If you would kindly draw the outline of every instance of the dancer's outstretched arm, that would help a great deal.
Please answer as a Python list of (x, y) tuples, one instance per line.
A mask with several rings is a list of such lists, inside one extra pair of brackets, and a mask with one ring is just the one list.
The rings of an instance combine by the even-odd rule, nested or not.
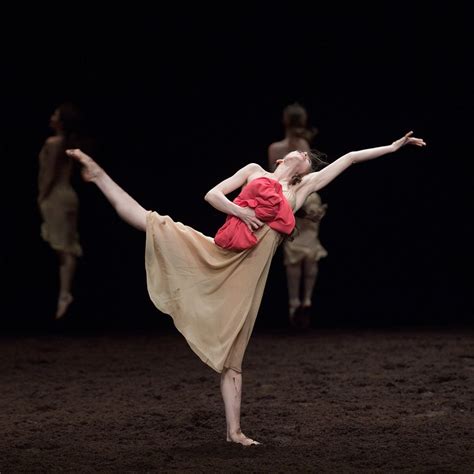
[(89, 156), (78, 149), (70, 149), (65, 152), (70, 156), (78, 161), (82, 166), (82, 175), (85, 181), (91, 182), (95, 183), (112, 205), (120, 217), (126, 222), (141, 231), (146, 231), (146, 219), (147, 211), (108, 176), (106, 172)]
[[(303, 202), (310, 193), (320, 190), (353, 164), (377, 158), (386, 154), (395, 152), (405, 145), (425, 146), (426, 144), (423, 139), (412, 137), (413, 132), (411, 131), (399, 139), (389, 145), (350, 152), (342, 156), (324, 168), (320, 171), (311, 173), (304, 177), (300, 188), (302, 192), (298, 192), (297, 201)], [(297, 209), (299, 207), (297, 202)]]

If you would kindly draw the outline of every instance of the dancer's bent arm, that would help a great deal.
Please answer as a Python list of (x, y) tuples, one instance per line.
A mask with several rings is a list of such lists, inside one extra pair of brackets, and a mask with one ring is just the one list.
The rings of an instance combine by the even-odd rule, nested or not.
[(261, 166), (255, 163), (251, 163), (243, 167), (232, 176), (224, 180), (211, 189), (205, 196), (205, 200), (218, 210), (227, 214), (232, 215), (237, 217), (247, 224), (250, 230), (256, 230), (264, 224), (255, 215), (254, 209), (241, 207), (229, 200), (226, 195), (237, 189), (246, 183), (253, 174), (265, 172)]

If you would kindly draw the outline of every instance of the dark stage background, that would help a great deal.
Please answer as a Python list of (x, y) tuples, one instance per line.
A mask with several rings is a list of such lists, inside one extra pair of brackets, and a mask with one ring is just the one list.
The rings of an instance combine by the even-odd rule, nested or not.
[[(313, 145), (329, 154), (331, 160), (351, 150), (387, 144), (411, 130), (428, 142), (426, 149), (409, 149), (352, 168), (320, 193), (329, 208), (321, 227), (321, 240), (330, 255), (322, 261), (313, 304), (315, 327), (470, 323), (472, 319), (473, 178), (469, 170), (472, 159), (472, 115), (471, 56), (467, 13), (462, 6), (443, 8), (427, 3), (412, 2), (409, 8), (396, 4), (308, 10), (274, 9), (263, 12), (246, 9), (209, 12), (185, 9), (181, 13), (113, 11), (106, 15), (82, 11), (56, 21), (50, 18), (6, 16), (2, 52), (2, 269), (1, 326), (6, 329), (46, 329), (52, 324), (57, 288), (57, 268), (54, 254), (40, 238), (40, 220), (36, 205), (37, 154), (47, 134), (50, 113), (62, 100), (74, 100), (84, 107), (97, 140), (96, 157), (112, 177), (143, 204), (212, 236), (225, 218), (203, 200), (206, 190), (251, 160), (265, 166), (268, 144), (282, 137), (281, 110), (289, 102), (298, 101), (308, 107), (310, 123), (320, 129)], [(81, 201), (80, 232), (85, 255), (78, 268), (75, 303), (61, 325), (72, 328), (133, 328), (170, 327), (170, 320), (155, 310), (147, 295), (144, 266), (144, 236), (120, 221), (97, 189), (76, 180)], [(286, 328), (286, 284), (280, 250), (273, 263), (256, 328)]]

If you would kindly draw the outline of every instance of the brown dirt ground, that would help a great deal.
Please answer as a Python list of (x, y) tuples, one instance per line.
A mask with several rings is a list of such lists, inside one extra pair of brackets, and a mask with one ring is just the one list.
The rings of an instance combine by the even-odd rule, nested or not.
[(472, 328), (410, 328), (387, 330), (312, 329), (304, 333), (255, 331), (247, 351), (245, 363), (242, 424), (244, 432), (262, 442), (263, 446), (247, 448), (226, 443), (223, 408), (219, 392), (219, 376), (198, 360), (177, 332), (123, 333), (60, 333), (20, 335), (3, 335), (1, 342), (0, 472), (192, 472), (462, 472), (471, 473), (474, 469), (474, 333)]

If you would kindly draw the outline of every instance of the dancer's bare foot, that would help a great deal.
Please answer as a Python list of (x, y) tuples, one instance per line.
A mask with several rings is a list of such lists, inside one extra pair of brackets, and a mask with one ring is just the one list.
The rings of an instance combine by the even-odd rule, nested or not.
[(66, 294), (61, 295), (58, 300), (57, 309), (56, 316), (55, 314), (55, 319), (59, 319), (63, 317), (66, 313), (69, 306), (72, 302), (73, 301), (73, 297), (70, 293), (66, 293)]
[(262, 444), (246, 436), (239, 430), (237, 433), (231, 434), (227, 433), (227, 441), (236, 443), (241, 444), (245, 446), (259, 445)]
[(92, 182), (98, 178), (103, 171), (101, 167), (89, 156), (83, 152), (79, 149), (69, 149), (65, 152), (74, 159), (78, 161), (82, 166), (81, 172), (82, 176), (85, 181)]
[(311, 323), (311, 311), (312, 305), (310, 300), (305, 300), (302, 305), (299, 312), (298, 317), (298, 326), (302, 329), (307, 329), (310, 327)]

